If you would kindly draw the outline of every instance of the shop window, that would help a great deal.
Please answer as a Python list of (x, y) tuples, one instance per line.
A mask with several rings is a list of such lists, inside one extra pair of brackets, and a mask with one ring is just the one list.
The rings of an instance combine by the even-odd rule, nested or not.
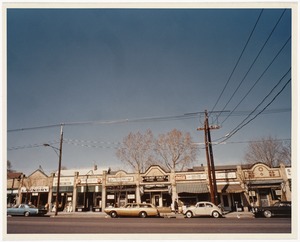
[(281, 196), (281, 190), (279, 189), (271, 189), (271, 192), (272, 200), (280, 200)]

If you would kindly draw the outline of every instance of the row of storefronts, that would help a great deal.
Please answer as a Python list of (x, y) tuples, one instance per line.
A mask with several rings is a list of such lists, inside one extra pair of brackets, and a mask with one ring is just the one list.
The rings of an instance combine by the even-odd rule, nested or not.
[[(193, 168), (183, 172), (167, 172), (158, 166), (151, 166), (143, 173), (128, 173), (122, 170), (118, 171), (100, 170), (95, 167), (91, 169), (61, 170), (59, 193), (57, 195), (57, 174), (46, 175), (40, 168), (27, 177), (21, 173), (9, 173), (7, 179), (7, 206), (17, 203), (30, 202), (36, 206), (46, 206), (51, 211), (56, 208), (56, 196), (58, 196), (58, 211), (89, 211), (100, 212), (105, 206), (122, 206), (129, 202), (144, 202), (151, 203), (159, 207), (169, 207), (176, 199), (185, 205), (194, 204), (199, 201), (210, 201), (210, 190), (207, 167), (203, 166)], [(227, 211), (238, 210), (247, 210), (254, 205), (270, 205), (279, 200), (291, 201), (291, 167), (280, 166), (272, 169), (261, 162), (251, 166), (224, 166), (216, 167), (215, 173), (218, 196), (218, 201)]]

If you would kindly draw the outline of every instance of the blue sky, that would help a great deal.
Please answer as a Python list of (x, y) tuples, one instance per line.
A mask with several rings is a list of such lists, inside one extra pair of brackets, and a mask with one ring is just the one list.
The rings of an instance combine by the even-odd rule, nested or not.
[[(244, 141), (256, 140), (270, 135), (278, 139), (291, 139), (291, 83), (281, 93), (280, 91), (291, 77), (290, 72), (285, 76), (275, 90), (268, 96), (272, 89), (288, 71), (291, 66), (291, 41), (287, 41), (291, 35), (291, 9), (265, 9), (257, 22), (262, 9), (7, 9), (7, 127), (9, 131), (21, 128), (45, 126), (54, 124), (93, 121), (113, 121), (141, 119), (148, 117), (170, 117), (208, 110), (233, 110), (257, 80), (257, 84), (232, 115), (225, 120), (226, 114), (221, 114), (216, 122), (215, 115), (211, 115), (210, 124), (222, 124), (221, 128), (212, 132), (212, 140), (222, 138), (240, 124), (248, 116), (235, 114), (249, 114), (266, 96), (267, 98), (257, 110), (262, 110), (279, 93), (278, 97), (268, 106), (269, 114), (262, 114), (241, 129), (223, 144), (214, 146), (215, 165), (242, 164), (247, 145)], [(204, 116), (199, 114), (174, 120), (168, 119), (163, 121), (153, 120), (104, 124), (64, 125), (63, 165), (70, 169), (91, 167), (95, 163), (100, 167), (125, 168), (115, 155), (115, 148), (129, 132), (145, 131), (150, 128), (155, 135), (168, 132), (175, 128), (185, 132), (190, 132), (195, 143), (203, 143), (203, 132), (195, 130), (203, 124)], [(57, 157), (51, 148), (43, 147), (42, 143), (51, 143), (58, 148), (60, 127), (55, 127), (11, 132), (7, 134), (7, 157), (12, 163), (14, 169), (29, 174), (40, 166), (48, 173), (57, 169)], [(206, 164), (205, 152), (200, 144), (199, 153), (195, 165)], [(231, 78), (229, 79), (256, 22), (257, 26)], [(243, 79), (242, 84), (225, 108), (225, 105)], [(228, 79), (228, 84), (221, 97), (219, 97)], [(278, 52), (277, 59), (266, 69)], [(282, 17), (274, 29), (281, 15)]]

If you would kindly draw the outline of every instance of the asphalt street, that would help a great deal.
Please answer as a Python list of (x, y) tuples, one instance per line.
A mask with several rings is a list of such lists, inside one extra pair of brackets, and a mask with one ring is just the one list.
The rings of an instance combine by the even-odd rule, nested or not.
[(237, 218), (193, 218), (189, 219), (163, 218), (118, 218), (114, 219), (110, 218), (88, 217), (55, 217), (47, 216), (45, 217), (7, 217), (7, 234), (95, 234), (128, 234), (132, 233), (136, 234), (165, 233), (182, 233), (186, 234), (190, 233), (205, 234), (226, 233), (224, 234), (237, 233), (271, 233), (291, 233), (291, 218), (273, 218), (269, 219), (263, 218), (245, 218), (241, 219)]

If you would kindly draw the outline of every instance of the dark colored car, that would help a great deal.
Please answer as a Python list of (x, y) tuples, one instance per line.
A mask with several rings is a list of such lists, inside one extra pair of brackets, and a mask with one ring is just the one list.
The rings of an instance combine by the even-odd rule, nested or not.
[(15, 216), (17, 215), (22, 216), (26, 216), (43, 215), (47, 213), (47, 210), (45, 209), (40, 209), (34, 206), (35, 205), (24, 204), (21, 204), (17, 205), (13, 206), (15, 207), (7, 208), (7, 215)]
[(286, 201), (282, 201), (280, 202), (276, 202), (273, 206), (263, 207), (254, 207), (253, 206), (252, 211), (256, 218), (257, 217), (263, 217), (270, 218), (274, 216), (291, 217), (291, 202)]

